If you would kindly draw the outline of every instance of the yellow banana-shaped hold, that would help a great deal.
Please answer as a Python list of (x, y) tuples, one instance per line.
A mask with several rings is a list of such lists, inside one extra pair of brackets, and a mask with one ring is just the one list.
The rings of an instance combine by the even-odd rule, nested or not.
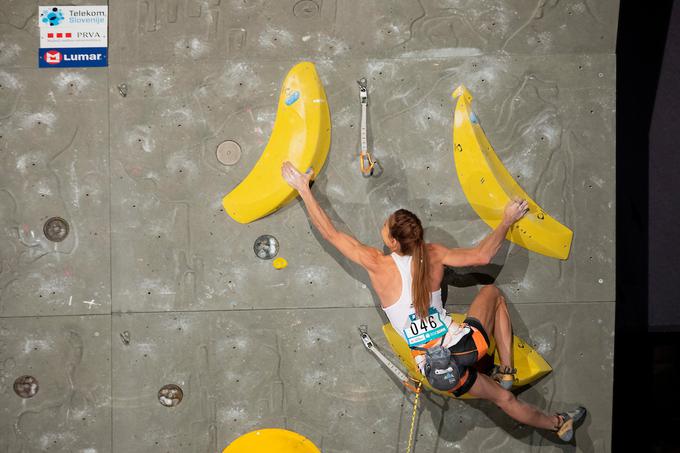
[(274, 212), (296, 197), (297, 191), (289, 186), (281, 176), (281, 168), (284, 161), (289, 161), (302, 173), (313, 167), (315, 177), (319, 174), (325, 162), (329, 150), (331, 129), (329, 108), (324, 90), (314, 65), (309, 62), (301, 62), (293, 67), (284, 80), (280, 95), (275, 122), (269, 141), (260, 158), (246, 178), (223, 199), (224, 210), (238, 223), (249, 223)]
[(476, 212), (491, 228), (496, 228), (501, 222), (505, 206), (510, 200), (520, 198), (528, 201), (529, 211), (524, 217), (514, 224), (506, 236), (508, 240), (537, 253), (564, 260), (569, 256), (573, 232), (549, 215), (529, 197), (513, 178), (499, 159), (489, 143), (477, 117), (471, 107), (472, 96), (462, 84), (452, 94), (453, 98), (459, 98), (455, 108), (453, 130), (453, 154), (459, 180), (468, 201)]

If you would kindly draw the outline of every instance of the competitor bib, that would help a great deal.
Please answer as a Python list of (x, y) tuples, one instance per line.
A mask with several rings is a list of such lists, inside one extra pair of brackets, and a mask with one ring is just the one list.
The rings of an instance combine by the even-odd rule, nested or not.
[(446, 335), (448, 328), (442, 319), (439, 311), (434, 307), (430, 307), (428, 311), (428, 316), (422, 319), (418, 319), (415, 313), (409, 314), (409, 318), (410, 324), (402, 331), (409, 347), (419, 346), (428, 342)]

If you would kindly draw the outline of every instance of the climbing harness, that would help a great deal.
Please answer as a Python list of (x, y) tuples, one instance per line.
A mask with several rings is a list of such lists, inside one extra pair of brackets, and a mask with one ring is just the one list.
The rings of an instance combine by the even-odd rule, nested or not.
[(419, 391), (410, 383), (410, 381), (417, 382), (417, 381), (409, 377), (380, 352), (367, 332), (367, 327), (363, 325), (359, 327), (360, 335), (365, 347), (377, 357), (407, 388), (415, 392)]
[(421, 394), (422, 381), (420, 381), (416, 390), (416, 394), (414, 403), (413, 408), (411, 424), (409, 435), (409, 440), (407, 449), (407, 453), (411, 453), (413, 444), (413, 439), (414, 429), (417, 412), (419, 400), (420, 392)]
[[(367, 107), (368, 103), (367, 82), (367, 78), (362, 78), (357, 81), (360, 89), (359, 93), (361, 104), (361, 120), (360, 135), (361, 141), (360, 164), (360, 168), (361, 172), (364, 177), (379, 176), (382, 172), (382, 168), (378, 162), (372, 158), (371, 154), (368, 152), (367, 133)], [(375, 170), (377, 167), (377, 173)]]

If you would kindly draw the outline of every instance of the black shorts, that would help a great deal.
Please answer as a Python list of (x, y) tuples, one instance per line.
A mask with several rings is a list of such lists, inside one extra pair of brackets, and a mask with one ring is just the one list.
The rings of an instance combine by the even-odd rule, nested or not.
[[(467, 334), (456, 344), (448, 349), (455, 355), (457, 363), (466, 369), (460, 379), (465, 379), (463, 385), (452, 392), (457, 398), (468, 392), (475, 382), (477, 378), (478, 371), (474, 365), (481, 359), (485, 351), (481, 355), (474, 338), (474, 332), (472, 331)], [(464, 321), (464, 323), (478, 330), (486, 343), (486, 349), (490, 348), (490, 342), (487, 334), (480, 321), (472, 317), (467, 317)]]

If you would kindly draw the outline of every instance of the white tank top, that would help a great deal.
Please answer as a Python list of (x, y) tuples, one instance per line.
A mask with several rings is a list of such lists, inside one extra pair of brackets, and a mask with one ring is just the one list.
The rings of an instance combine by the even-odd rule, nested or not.
[[(401, 294), (397, 302), (383, 309), (395, 330), (405, 339), (404, 331), (410, 324), (409, 315), (416, 313), (412, 301), (412, 279), (411, 270), (412, 256), (408, 255), (399, 255), (392, 252), (391, 256), (395, 262), (401, 276), (402, 284), (402, 289)], [(449, 347), (457, 343), (469, 330), (468, 328), (463, 328), (452, 320), (447, 314), (443, 306), (441, 295), (441, 289), (431, 293), (430, 302), (430, 306), (436, 308), (449, 329), (444, 339), (443, 344), (444, 347)], [(418, 365), (422, 368), (422, 364), (417, 360)], [(419, 359), (424, 358), (421, 355)]]
[[(383, 309), (395, 330), (404, 336), (403, 331), (410, 323), (409, 319), (409, 315), (414, 313), (412, 294), (412, 278), (411, 271), (412, 255), (399, 255), (392, 252), (391, 256), (395, 262), (401, 276), (402, 284), (402, 289), (401, 294), (397, 302)], [(430, 305), (438, 310), (442, 316), (446, 315), (442, 302), (441, 295), (441, 289), (431, 293), (430, 301)]]

